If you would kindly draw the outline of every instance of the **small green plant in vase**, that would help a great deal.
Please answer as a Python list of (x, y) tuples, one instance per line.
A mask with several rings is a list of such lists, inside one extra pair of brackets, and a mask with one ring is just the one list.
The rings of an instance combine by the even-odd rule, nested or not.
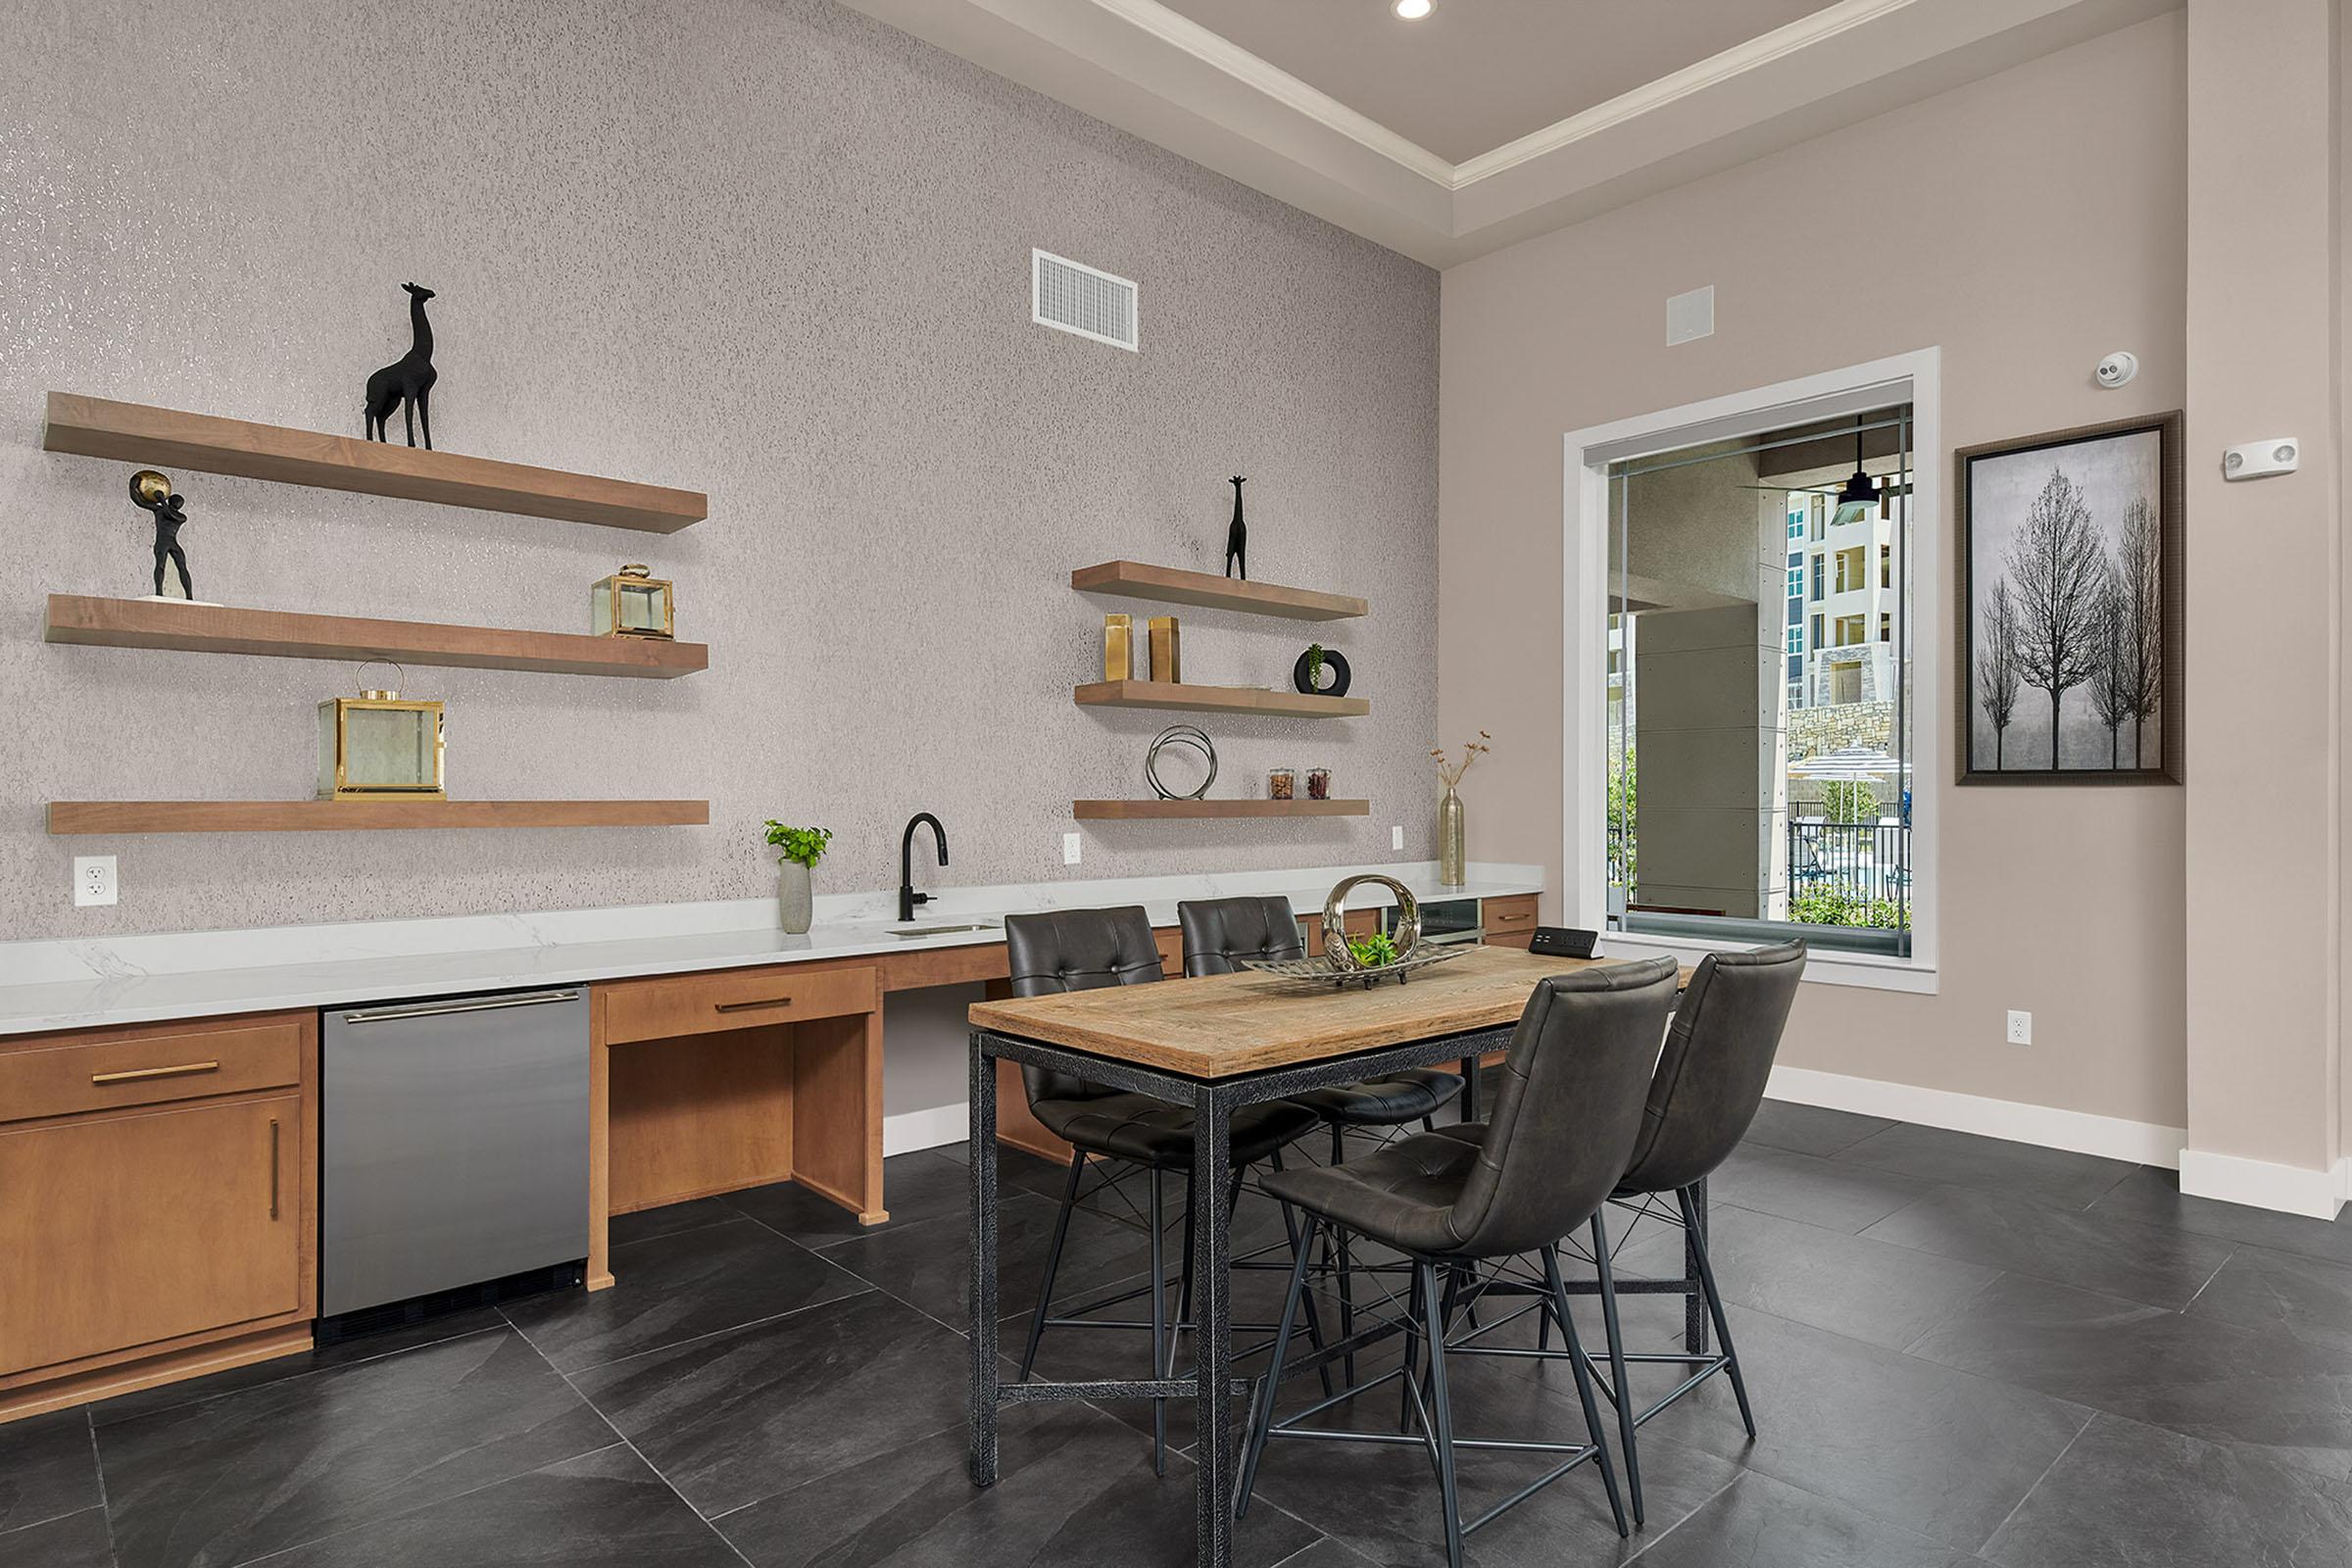
[(1400, 956), (1392, 937), (1383, 931), (1349, 938), (1348, 946), (1359, 968), (1373, 968), (1395, 963)]
[(833, 835), (827, 828), (788, 826), (771, 818), (765, 825), (766, 842), (779, 850), (779, 906), (782, 930), (787, 934), (806, 934), (812, 921), (812, 892), (810, 874), (815, 862), (823, 857)]

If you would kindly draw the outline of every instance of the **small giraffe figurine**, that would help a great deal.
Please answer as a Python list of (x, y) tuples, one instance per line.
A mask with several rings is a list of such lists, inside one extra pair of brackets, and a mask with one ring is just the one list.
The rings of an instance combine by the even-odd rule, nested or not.
[(412, 348), (406, 356), (369, 375), (366, 387), (364, 414), (368, 440), (386, 441), (385, 425), (394, 407), (403, 407), (409, 446), (417, 446), (418, 425), (422, 426), (424, 448), (430, 451), (429, 395), (438, 375), (432, 365), (433, 335), (423, 306), (436, 292), (410, 281), (401, 286), (411, 297)]
[(1240, 579), (1248, 581), (1246, 559), (1247, 545), (1247, 527), (1245, 523), (1242, 487), (1246, 482), (1245, 476), (1233, 476), (1231, 480), (1236, 492), (1233, 514), (1229, 529), (1226, 551), (1225, 576), (1234, 576), (1238, 565)]

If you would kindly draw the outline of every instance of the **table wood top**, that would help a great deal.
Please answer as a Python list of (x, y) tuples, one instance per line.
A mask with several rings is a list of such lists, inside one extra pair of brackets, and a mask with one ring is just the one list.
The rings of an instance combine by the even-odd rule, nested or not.
[(1209, 1080), (1335, 1057), (1388, 1046), (1510, 1025), (1517, 1020), (1541, 978), (1632, 959), (1549, 957), (1503, 947), (1481, 947), (1462, 956), (1414, 974), (1408, 983), (1342, 990), (1313, 989), (1255, 971), (974, 1004), (968, 1015), (973, 1027)]

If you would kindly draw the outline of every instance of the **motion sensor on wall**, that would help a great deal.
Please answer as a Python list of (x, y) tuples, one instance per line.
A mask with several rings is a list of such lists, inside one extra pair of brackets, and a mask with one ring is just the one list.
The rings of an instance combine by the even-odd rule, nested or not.
[(2118, 389), (2130, 383), (2137, 374), (2138, 363), (2135, 355), (2128, 351), (2119, 351), (2102, 358), (2095, 369), (2095, 379), (2103, 389)]

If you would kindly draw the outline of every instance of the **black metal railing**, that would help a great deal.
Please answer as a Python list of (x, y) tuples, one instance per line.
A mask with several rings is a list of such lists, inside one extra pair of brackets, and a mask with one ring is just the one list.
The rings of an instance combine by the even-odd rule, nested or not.
[(1910, 881), (1910, 826), (1898, 821), (1852, 823), (1791, 817), (1788, 823), (1788, 868), (1791, 895), (1832, 892), (1848, 900), (1867, 903), (1886, 902), (1907, 910)]

